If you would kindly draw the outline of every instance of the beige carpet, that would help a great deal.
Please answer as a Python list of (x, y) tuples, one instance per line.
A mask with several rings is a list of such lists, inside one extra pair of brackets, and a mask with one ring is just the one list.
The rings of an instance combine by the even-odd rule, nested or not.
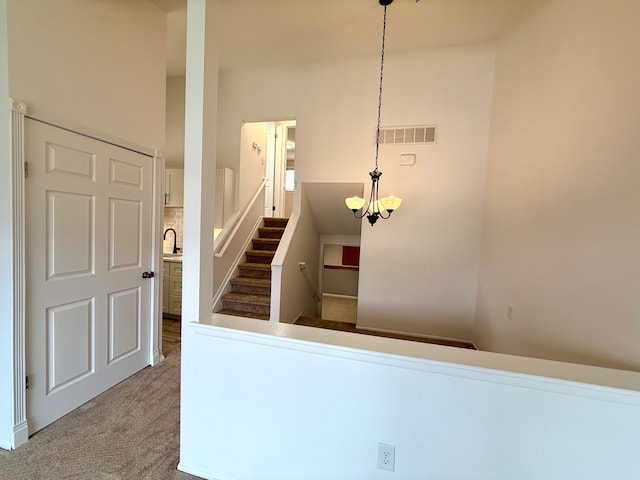
[(198, 478), (176, 471), (179, 455), (179, 410), (180, 358), (178, 345), (167, 353), (166, 360), (157, 367), (148, 367), (37, 433), (26, 444), (11, 452), (0, 450), (0, 479), (24, 480), (73, 479), (102, 479), (107, 480), (136, 479), (193, 479)]

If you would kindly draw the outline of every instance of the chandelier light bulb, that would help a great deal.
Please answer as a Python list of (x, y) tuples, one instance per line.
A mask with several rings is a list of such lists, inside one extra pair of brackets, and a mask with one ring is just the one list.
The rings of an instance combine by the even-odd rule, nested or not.
[(350, 209), (355, 213), (363, 207), (365, 203), (365, 199), (360, 197), (354, 196), (355, 197), (350, 197), (345, 200), (346, 205)]
[(394, 196), (388, 196), (390, 197), (381, 198), (380, 203), (384, 209), (390, 212), (394, 211), (395, 210), (401, 205), (402, 201), (402, 199)]

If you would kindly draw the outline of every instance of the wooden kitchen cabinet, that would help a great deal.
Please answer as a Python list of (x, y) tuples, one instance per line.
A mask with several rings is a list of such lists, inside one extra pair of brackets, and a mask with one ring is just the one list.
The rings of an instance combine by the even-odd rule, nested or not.
[(164, 205), (170, 207), (182, 207), (184, 200), (184, 169), (165, 169), (165, 194)]
[(162, 310), (163, 314), (165, 313), (169, 313), (169, 266), (170, 262), (164, 261), (163, 264), (163, 276), (162, 285), (163, 289), (162, 300)]
[(182, 286), (182, 262), (178, 261), (164, 260), (163, 265), (163, 313), (172, 316), (181, 317)]

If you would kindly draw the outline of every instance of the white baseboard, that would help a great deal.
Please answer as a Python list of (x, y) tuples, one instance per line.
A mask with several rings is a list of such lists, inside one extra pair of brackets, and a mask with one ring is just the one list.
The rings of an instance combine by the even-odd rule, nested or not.
[(304, 316), (304, 312), (301, 311), (291, 322), (282, 322), (280, 323), (296, 324), (296, 321), (302, 316)]
[(162, 354), (159, 349), (155, 349), (153, 353), (152, 359), (151, 366), (155, 366), (161, 363), (165, 358)]
[(14, 439), (12, 448), (16, 448), (22, 445), (27, 443), (29, 438), (28, 429), (28, 425), (27, 421), (25, 421), (13, 427), (14, 436), (13, 434)]
[(176, 469), (179, 471), (193, 475), (204, 479), (211, 480), (236, 480), (236, 479), (218, 474), (199, 469), (188, 465), (180, 461)]
[(336, 298), (340, 298), (352, 300), (356, 300), (359, 298), (356, 296), (346, 295), (338, 294), (326, 293), (322, 293), (322, 296), (325, 297)]
[(157, 356), (154, 355), (154, 361), (151, 365), (152, 367), (161, 364), (165, 359), (164, 355), (160, 354)]

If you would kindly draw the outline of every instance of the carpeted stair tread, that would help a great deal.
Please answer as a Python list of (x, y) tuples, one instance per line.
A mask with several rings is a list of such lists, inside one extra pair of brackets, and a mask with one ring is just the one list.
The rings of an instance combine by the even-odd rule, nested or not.
[(247, 285), (258, 286), (271, 287), (271, 279), (266, 279), (251, 277), (244, 277), (240, 276), (231, 279), (231, 284), (240, 284)]
[(256, 238), (252, 240), (254, 250), (271, 251), (275, 252), (279, 244), (280, 239), (270, 238)]
[(267, 227), (285, 228), (287, 224), (289, 219), (288, 218), (284, 218), (272, 217), (274, 218), (265, 217), (264, 220), (264, 226)]
[(266, 257), (271, 257), (271, 258), (275, 255), (274, 251), (263, 250), (251, 249), (252, 250), (247, 250), (246, 253), (248, 255), (252, 255)]
[(247, 263), (258, 263), (271, 264), (275, 254), (275, 252), (273, 251), (257, 250), (249, 250), (245, 252)]
[(242, 312), (246, 312), (251, 314), (270, 315), (270, 295), (261, 295), (249, 293), (236, 292), (225, 293), (222, 297), (224, 309), (232, 310)]
[(245, 312), (228, 309), (224, 309), (217, 312), (216, 313), (228, 315), (241, 317), (248, 318), (252, 318), (260, 320), (264, 320), (268, 321), (270, 319), (269, 316), (251, 312)]
[(238, 266), (239, 271), (241, 277), (245, 277), (258, 278), (270, 280), (271, 276), (271, 267), (269, 263), (243, 263)]
[(240, 269), (241, 268), (248, 269), (261, 270), (270, 271), (271, 267), (271, 265), (270, 264), (258, 263), (254, 263), (246, 262), (248, 263), (243, 263), (239, 264)]
[(262, 305), (270, 305), (270, 296), (264, 295), (249, 294), (237, 292), (229, 292), (222, 296), (223, 300), (232, 302), (249, 304)]
[(285, 229), (284, 228), (270, 227), (261, 227), (257, 230), (259, 230), (259, 237), (262, 238), (281, 239)]
[(271, 280), (267, 278), (261, 278), (241, 276), (230, 279), (230, 283), (232, 292), (246, 293), (262, 295), (270, 295), (271, 291)]

